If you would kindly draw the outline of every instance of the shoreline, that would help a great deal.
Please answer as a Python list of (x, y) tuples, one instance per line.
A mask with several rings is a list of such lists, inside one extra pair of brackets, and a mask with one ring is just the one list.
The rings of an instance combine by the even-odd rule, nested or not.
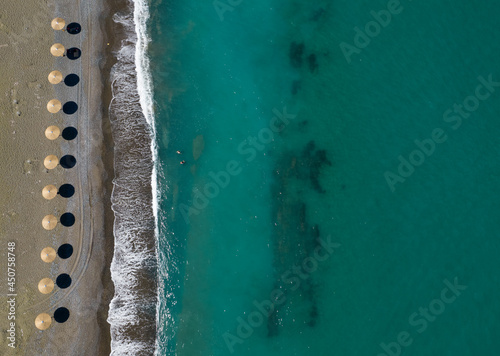
[(106, 177), (104, 181), (104, 234), (108, 237), (105, 241), (105, 267), (102, 272), (103, 290), (103, 300), (97, 314), (99, 329), (106, 331), (99, 344), (98, 355), (109, 355), (111, 352), (111, 331), (109, 323), (107, 321), (110, 303), (114, 293), (114, 285), (111, 279), (111, 264), (114, 254), (114, 223), (115, 217), (111, 207), (111, 196), (113, 189), (113, 180), (115, 175), (114, 168), (114, 143), (111, 130), (110, 114), (109, 110), (112, 99), (111, 81), (110, 74), (111, 69), (116, 62), (116, 59), (112, 52), (119, 40), (109, 34), (113, 33), (112, 28), (114, 24), (112, 17), (120, 8), (120, 3), (116, 0), (102, 0), (104, 9), (101, 13), (102, 17), (105, 19), (101, 24), (103, 35), (102, 47), (104, 58), (100, 70), (103, 83), (102, 100), (102, 109), (104, 113), (102, 117), (102, 123), (103, 143), (101, 153), (106, 173)]
[(111, 266), (111, 275), (116, 290), (110, 305), (108, 321), (111, 329), (111, 351), (121, 354), (153, 355), (156, 345), (157, 273), (155, 222), (152, 190), (153, 158), (151, 148), (153, 135), (141, 104), (145, 94), (138, 73), (143, 63), (138, 63), (136, 57), (138, 37), (135, 19), (137, 8), (144, 10), (132, 0), (115, 9), (115, 21), (110, 21), (110, 31), (115, 37), (115, 42), (111, 44), (115, 64), (110, 74), (112, 100), (109, 110), (114, 142), (114, 168), (116, 172), (111, 200), (115, 216), (114, 227), (115, 253)]
[(98, 355), (109, 355), (111, 352), (111, 332), (109, 323), (107, 321), (110, 303), (114, 293), (114, 285), (111, 279), (111, 273), (110, 268), (114, 253), (114, 214), (111, 207), (111, 196), (113, 188), (114, 170), (114, 142), (112, 137), (109, 108), (111, 104), (112, 99), (110, 71), (116, 60), (112, 53), (116, 40), (112, 35), (111, 28), (113, 24), (112, 15), (119, 10), (119, 3), (115, 0), (102, 0), (104, 6), (99, 17), (105, 21), (100, 22), (103, 35), (101, 46), (103, 54), (103, 58), (100, 64), (100, 72), (102, 83), (102, 127), (103, 143), (101, 149), (101, 154), (104, 170), (103, 194), (104, 212), (104, 248), (105, 252), (104, 259), (104, 267), (102, 271), (101, 278), (103, 284), (102, 289), (102, 300), (99, 308), (97, 312), (97, 322), (102, 335), (98, 347)]

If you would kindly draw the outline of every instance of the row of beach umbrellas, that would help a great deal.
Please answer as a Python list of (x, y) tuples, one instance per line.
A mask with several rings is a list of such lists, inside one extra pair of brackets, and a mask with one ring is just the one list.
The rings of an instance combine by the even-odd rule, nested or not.
[[(57, 113), (67, 105), (70, 114), (76, 112), (78, 106), (73, 102), (69, 102), (63, 105), (58, 99), (52, 99), (47, 104), (47, 110), (53, 114)], [(50, 170), (56, 168), (59, 163), (64, 162), (54, 155), (49, 155), (44, 160), (44, 164), (45, 168)], [(57, 126), (51, 125), (45, 130), (45, 136), (50, 140), (55, 140), (60, 136), (61, 132)], [(48, 74), (48, 80), (50, 83), (55, 85), (60, 83), (63, 79), (63, 75), (59, 70), (55, 70)], [(51, 48), (51, 53), (55, 56), (63, 56), (65, 50), (63, 45), (55, 43)], [(53, 30), (61, 30), (65, 28), (65, 21), (61, 18), (55, 18), (51, 23)], [(62, 158), (67, 158), (63, 161), (70, 163), (66, 165), (60, 164), (65, 168), (72, 168), (76, 163), (76, 159), (72, 156), (69, 155)], [(76, 135), (76, 129), (71, 127), (72, 133), (69, 134), (69, 139), (73, 139)], [(81, 29), (79, 24), (73, 23), (68, 26), (68, 33), (70, 26), (77, 27), (79, 33)]]
[[(68, 320), (70, 314), (68, 308), (60, 307), (55, 310), (53, 317), (46, 313), (42, 313), (37, 316), (35, 320), (35, 325), (38, 330), (45, 330), (49, 328), (53, 318), (56, 322), (63, 323)], [(62, 273), (58, 276), (55, 283), (51, 278), (44, 278), (38, 282), (38, 288), (41, 294), (50, 294), (54, 289), (55, 285), (62, 289), (67, 288), (71, 285), (71, 277), (67, 274)], [(43, 249), (40, 256), (43, 262), (48, 263), (52, 263), (58, 255), (61, 259), (69, 258), (73, 252), (73, 247), (69, 244), (64, 244), (59, 247), (57, 253), (53, 247), (47, 247)], [(68, 198), (74, 194), (74, 187), (68, 184), (64, 184), (58, 189), (53, 185), (48, 185), (43, 188), (42, 195), (45, 199), (50, 200), (54, 198), (59, 194), (64, 197)], [(76, 163), (74, 156), (69, 155), (63, 156), (60, 161), (56, 155), (48, 155), (44, 160), (44, 166), (48, 169), (54, 169), (60, 163), (63, 168), (72, 168)], [(58, 17), (53, 20), (51, 25), (54, 30), (65, 30), (71, 34), (78, 34), (81, 30), (80, 24), (72, 23), (66, 27), (66, 23), (63, 19)], [(57, 226), (58, 220), (54, 215), (46, 215), (42, 221), (43, 228), (47, 230), (52, 230)], [(50, 140), (55, 140), (61, 135), (61, 131), (58, 126), (51, 125), (45, 131), (45, 136)], [(47, 110), (51, 113), (58, 113), (63, 107), (62, 103), (56, 99), (48, 101)], [(52, 84), (56, 85), (63, 81), (63, 76), (60, 71), (54, 70), (48, 76), (48, 81)], [(74, 215), (70, 213), (63, 213), (59, 220), (63, 226), (72, 226), (75, 221)], [(56, 43), (50, 49), (51, 54), (55, 56), (60, 57), (65, 55), (65, 49), (62, 44)], [(76, 137), (77, 132), (75, 128), (70, 127), (63, 130), (63, 138), (71, 140)], [(79, 58), (81, 51), (75, 47), (66, 52), (69, 59), (75, 59)], [(73, 76), (72, 83), (77, 83)], [(77, 108), (76, 103), (73, 105)]]
[[(54, 30), (64, 30), (73, 35), (80, 33), (82, 27), (77, 23), (70, 23), (67, 27), (65, 20), (59, 17), (52, 20), (51, 25)], [(76, 48), (70, 48), (67, 52), (63, 44), (57, 43), (51, 47), (50, 51), (53, 56), (62, 57), (66, 52), (70, 59), (76, 59), (80, 57), (81, 51)]]

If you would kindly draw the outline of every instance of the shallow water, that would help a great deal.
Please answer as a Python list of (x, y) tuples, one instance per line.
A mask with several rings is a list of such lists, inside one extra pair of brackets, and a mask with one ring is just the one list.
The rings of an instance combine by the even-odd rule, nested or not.
[[(385, 354), (403, 352), (407, 355), (495, 355), (500, 346), (496, 338), (499, 309), (494, 300), (499, 291), (496, 264), (499, 205), (494, 198), (499, 191), (496, 167), (500, 87), (488, 85), (480, 92), (483, 97), (458, 127), (456, 114), (442, 116), (457, 103), (462, 103), (489, 76), (500, 80), (497, 62), (499, 50), (493, 3), (437, 1), (433, 3), (402, 1), (373, 37), (346, 60), (340, 43), (355, 44), (356, 27), (363, 29), (374, 17), (387, 15), (388, 2), (292, 1), (243, 2), (226, 8), (221, 19), (212, 2), (187, 0), (180, 3), (153, 0), (150, 4), (150, 70), (153, 77), (158, 179), (158, 224), (159, 292), (157, 350), (159, 355), (344, 355)], [(411, 167), (398, 171), (401, 160), (416, 163)], [(274, 297), (276, 303), (271, 313), (266, 302)], [(419, 307), (430, 308), (432, 314), (426, 318)]]

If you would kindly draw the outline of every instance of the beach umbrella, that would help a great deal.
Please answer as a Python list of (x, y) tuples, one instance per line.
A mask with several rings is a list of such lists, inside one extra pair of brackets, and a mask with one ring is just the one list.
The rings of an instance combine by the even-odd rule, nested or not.
[(42, 191), (42, 194), (45, 199), (50, 200), (54, 198), (57, 194), (58, 190), (57, 189), (54, 185), (48, 185), (44, 187)]
[(51, 247), (45, 247), (41, 252), (41, 258), (44, 262), (49, 263), (53, 262), (55, 259), (57, 255), (55, 250)]
[(65, 25), (65, 20), (61, 18), (57, 17), (59, 18), (54, 18), (51, 23), (52, 28), (55, 30), (60, 30), (64, 29)]
[(61, 82), (63, 78), (62, 74), (60, 71), (54, 70), (48, 75), (48, 79), (51, 84), (57, 84)]
[(57, 156), (53, 155), (50, 155), (45, 158), (44, 163), (45, 168), (50, 169), (55, 169), (58, 164), (58, 160)]
[(54, 140), (58, 138), (60, 134), (60, 129), (56, 126), (50, 126), (46, 129), (45, 134), (45, 136), (50, 140)]
[(35, 320), (35, 326), (40, 330), (45, 330), (49, 328), (52, 320), (49, 314), (46, 313), (42, 313), (38, 315)]
[(43, 294), (49, 294), (54, 288), (54, 281), (49, 278), (44, 278), (39, 282), (38, 287), (39, 291)]
[(65, 51), (65, 49), (63, 45), (59, 43), (57, 43), (53, 45), (52, 46), (50, 50), (50, 51), (52, 55), (57, 57), (61, 57), (64, 55)]
[(51, 230), (55, 228), (57, 224), (57, 219), (55, 216), (51, 215), (48, 215), (43, 218), (42, 223), (43, 227), (47, 230)]
[(53, 99), (49, 101), (47, 105), (47, 110), (51, 113), (56, 113), (61, 110), (62, 106), (62, 105), (60, 101), (56, 99)]

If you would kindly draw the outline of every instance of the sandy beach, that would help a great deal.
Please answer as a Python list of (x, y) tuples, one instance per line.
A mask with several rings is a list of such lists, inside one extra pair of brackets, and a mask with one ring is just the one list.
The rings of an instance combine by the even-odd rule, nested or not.
[[(111, 191), (113, 147), (107, 114), (109, 94), (101, 72), (109, 71), (110, 64), (105, 59), (107, 40), (103, 34), (105, 9), (100, 1), (85, 1), (53, 0), (43, 1), (23, 0), (18, 2), (10, 1), (1, 5), (0, 28), (0, 57), (3, 69), (0, 78), (0, 151), (4, 168), (0, 177), (0, 202), (2, 209), (0, 220), (0, 263), (2, 277), (0, 281), (0, 323), (3, 334), (0, 343), (1, 355), (108, 355), (110, 351), (110, 331), (106, 321), (109, 302), (113, 294), (109, 265), (113, 254), (112, 214), (109, 201)], [(66, 307), (70, 312), (70, 318), (64, 323), (53, 322), (45, 332), (35, 328), (35, 318), (42, 312), (52, 316), (58, 307)], [(41, 294), (38, 289), (38, 282), (45, 277), (54, 280), (62, 273), (68, 273), (72, 279), (71, 287), (65, 289), (55, 288), (50, 294)], [(65, 242), (71, 244), (75, 250), (69, 259), (56, 258), (52, 263), (44, 263), (39, 255), (46, 246), (56, 249)], [(67, 228), (59, 223), (52, 231), (45, 230), (42, 225), (43, 216), (51, 214), (59, 218), (64, 212), (70, 212), (77, 218), (73, 226)], [(48, 201), (42, 197), (42, 189), (49, 184), (59, 187), (66, 183), (73, 184), (75, 195), (67, 199), (60, 196)], [(76, 139), (68, 141), (60, 137), (52, 141), (45, 138), (44, 131), (53, 124), (62, 129), (71, 125), (79, 131)], [(77, 161), (75, 168), (65, 169), (58, 165), (55, 169), (47, 170), (43, 164), (45, 157), (52, 154), (60, 157), (67, 154), (73, 155)], [(74, 61), (64, 57), (54, 57), (48, 52), (53, 43), (62, 43), (66, 48), (75, 47), (82, 49), (82, 57)], [(58, 99), (62, 104), (72, 100), (78, 104), (78, 111), (70, 116), (61, 112), (53, 114), (48, 112), (46, 106), (50, 99)], [(61, 16), (67, 23), (76, 22), (82, 24), (82, 33), (75, 35), (51, 29), (51, 20)], [(46, 77), (53, 70), (59, 70), (63, 75), (77, 74), (81, 81), (71, 88), (63, 83), (52, 85)], [(15, 256), (15, 286), (7, 285), (8, 263)], [(15, 323), (15, 342), (8, 338), (11, 321)], [(13, 243), (16, 250), (7, 250)]]

